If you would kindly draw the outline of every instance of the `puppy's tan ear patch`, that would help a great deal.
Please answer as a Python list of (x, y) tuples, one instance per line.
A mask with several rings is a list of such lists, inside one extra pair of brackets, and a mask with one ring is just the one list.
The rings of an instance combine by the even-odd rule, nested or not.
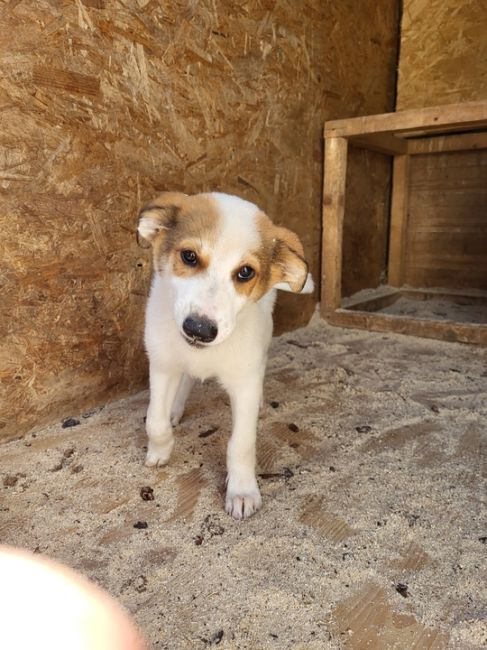
[(160, 232), (171, 228), (176, 222), (177, 216), (187, 195), (180, 193), (168, 192), (159, 196), (144, 207), (139, 214), (139, 221), (137, 231), (137, 239), (141, 238), (146, 241), (152, 243)]
[(301, 243), (297, 235), (293, 232), (283, 227), (275, 227), (274, 246), (272, 261), (272, 267), (273, 285), (282, 282), (287, 283), (293, 292), (300, 292), (303, 288), (306, 282), (308, 274), (308, 265), (304, 258), (304, 251)]

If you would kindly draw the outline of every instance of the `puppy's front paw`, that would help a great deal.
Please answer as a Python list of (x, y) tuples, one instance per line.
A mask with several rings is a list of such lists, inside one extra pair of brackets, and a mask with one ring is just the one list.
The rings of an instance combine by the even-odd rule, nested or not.
[(225, 508), (226, 512), (236, 520), (240, 520), (248, 517), (255, 513), (261, 506), (261, 498), (259, 490), (251, 494), (241, 495), (237, 495), (231, 496), (227, 492)]
[(235, 519), (240, 520), (248, 517), (255, 513), (261, 506), (262, 501), (259, 489), (255, 478), (247, 482), (234, 481), (229, 477), (226, 496), (225, 509), (227, 513)]
[(172, 438), (163, 442), (155, 442), (149, 440), (147, 453), (145, 461), (145, 465), (149, 467), (166, 465), (168, 462), (174, 446), (174, 439)]

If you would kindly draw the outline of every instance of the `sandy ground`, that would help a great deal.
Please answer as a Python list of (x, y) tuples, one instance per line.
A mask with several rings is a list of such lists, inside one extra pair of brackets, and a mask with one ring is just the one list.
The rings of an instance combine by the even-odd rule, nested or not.
[(265, 403), (259, 425), (259, 474), (264, 503), (261, 512), (245, 522), (234, 522), (223, 513), (224, 452), (230, 425), (228, 398), (213, 381), (197, 387), (189, 402), (187, 414), (177, 431), (177, 447), (168, 467), (156, 470), (143, 467), (146, 391), (88, 414), (68, 414), (81, 422), (72, 428), (53, 426), (2, 446), (0, 468), (0, 541), (45, 553), (83, 572), (114, 595), (133, 615), (153, 647), (172, 649), (234, 648), (243, 649), (365, 649), (482, 648), (487, 646), (487, 545), (486, 494), (487, 350), (456, 344), (332, 328), (315, 319), (309, 327), (274, 340), (268, 368)]

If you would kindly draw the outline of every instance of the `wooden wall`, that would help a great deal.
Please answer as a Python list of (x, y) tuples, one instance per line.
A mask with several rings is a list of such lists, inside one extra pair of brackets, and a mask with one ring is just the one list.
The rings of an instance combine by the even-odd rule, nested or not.
[(487, 289), (487, 150), (476, 151), (411, 156), (408, 205), (408, 220), (404, 277), (405, 283), (414, 287), (442, 287), (460, 289)]
[(385, 155), (349, 146), (346, 182), (346, 205), (343, 229), (342, 275), (342, 297), (350, 296), (361, 290), (379, 286), (385, 279), (387, 266), (388, 224), (390, 209), (390, 189), (392, 170), (391, 158)]
[[(135, 389), (145, 383), (146, 363), (141, 341), (144, 304), (150, 275), (150, 256), (135, 244), (136, 215), (140, 205), (161, 190), (218, 190), (235, 193), (258, 203), (276, 220), (300, 232), (315, 276), (319, 277), (323, 120), (392, 110), (398, 9), (398, 2), (389, 0), (361, 3), (308, 0), (297, 9), (293, 0), (216, 0), (159, 2), (155, 0), (78, 0), (69, 3), (58, 0), (9, 0), (1, 9), (0, 54), (3, 74), (0, 83), (0, 208), (2, 269), (2, 313), (0, 319), (0, 437), (5, 440)], [(310, 318), (317, 297), (285, 297), (277, 313), (278, 328), (294, 327)]]
[[(487, 161), (485, 152), (459, 153), (413, 157), (411, 164), (411, 181), (409, 191), (409, 208), (405, 281), (413, 286), (487, 289)], [(487, 5), (476, 0), (403, 0), (397, 95), (397, 110), (487, 99)]]
[(396, 110), (401, 110), (468, 101), (487, 99), (487, 6), (483, 0), (403, 0), (403, 7)]

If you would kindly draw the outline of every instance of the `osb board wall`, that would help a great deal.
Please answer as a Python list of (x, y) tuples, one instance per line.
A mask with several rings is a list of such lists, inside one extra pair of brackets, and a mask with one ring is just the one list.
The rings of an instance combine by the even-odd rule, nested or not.
[(487, 289), (487, 150), (457, 153), (411, 156), (408, 202), (408, 218), (406, 242), (405, 283), (415, 287), (442, 287), (462, 289)]
[(400, 110), (467, 101), (487, 99), (487, 10), (485, 2), (476, 0), (403, 0), (398, 80), (398, 89), (396, 109)]
[[(149, 254), (136, 247), (134, 236), (138, 207), (160, 190), (219, 190), (232, 192), (259, 203), (274, 219), (299, 231), (316, 277), (319, 269), (323, 120), (391, 110), (398, 2), (359, 3), (310, 0), (297, 10), (293, 0), (256, 0), (252, 1), (210, 0), (161, 3), (155, 0), (23, 0), (10, 0), (1, 8), (0, 55), (3, 75), (0, 84), (0, 216), (2, 227), (2, 300), (0, 370), (0, 436), (5, 440), (63, 416), (74, 415), (114, 394), (128, 392), (146, 380), (146, 362), (141, 343), (144, 302), (150, 274)], [(287, 297), (277, 315), (278, 325), (292, 327), (309, 319), (316, 298)]]

